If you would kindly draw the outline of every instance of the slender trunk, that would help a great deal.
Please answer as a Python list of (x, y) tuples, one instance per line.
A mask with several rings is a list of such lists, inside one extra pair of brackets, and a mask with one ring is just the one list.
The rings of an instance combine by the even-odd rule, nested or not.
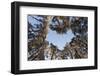
[(43, 37), (43, 44), (41, 45), (44, 45), (40, 47), (42, 47), (42, 50), (40, 50), (41, 52), (39, 54), (39, 58), (40, 60), (44, 60), (45, 59), (44, 56), (45, 58), (44, 53), (45, 48), (46, 50), (45, 44), (46, 46), (45, 40), (48, 33), (49, 27), (49, 23), (51, 18), (50, 17), (52, 16), (47, 16), (46, 19), (45, 19), (43, 24), (44, 26), (43, 33), (42, 31)]

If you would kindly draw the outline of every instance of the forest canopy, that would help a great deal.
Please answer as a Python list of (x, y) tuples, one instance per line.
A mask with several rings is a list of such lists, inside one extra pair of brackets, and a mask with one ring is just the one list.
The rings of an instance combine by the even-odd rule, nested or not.
[(39, 60), (55, 60), (72, 59), (79, 59), (88, 58), (88, 17), (69, 16), (61, 16), (39, 15), (28, 15), (27, 19), (28, 31), (28, 61)]

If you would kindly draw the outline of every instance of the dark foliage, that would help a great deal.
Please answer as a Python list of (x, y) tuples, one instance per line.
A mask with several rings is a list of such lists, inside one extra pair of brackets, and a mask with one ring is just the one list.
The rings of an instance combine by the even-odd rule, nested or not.
[[(88, 35), (87, 37), (88, 33), (88, 18), (86, 17), (78, 17), (62, 16), (44, 16), (40, 15), (34, 16), (30, 15), (32, 19), (36, 19), (34, 20), (38, 21), (35, 25), (31, 24), (28, 20), (28, 60), (32, 61), (33, 60), (45, 60), (45, 57), (49, 59), (49, 60), (58, 59), (58, 60), (61, 59), (74, 59), (87, 58), (88, 56)], [(49, 27), (52, 31), (56, 31), (59, 34), (66, 34), (69, 29), (72, 30), (72, 31), (75, 36), (76, 37), (73, 37), (70, 43), (66, 43), (66, 44), (63, 50), (59, 50), (57, 46), (52, 43), (50, 45), (49, 42), (45, 40), (48, 33), (48, 29)], [(45, 54), (46, 52), (46, 56)]]

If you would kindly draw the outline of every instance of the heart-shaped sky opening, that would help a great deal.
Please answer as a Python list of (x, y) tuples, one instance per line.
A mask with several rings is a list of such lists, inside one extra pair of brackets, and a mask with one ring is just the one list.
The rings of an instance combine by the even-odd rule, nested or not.
[(65, 43), (69, 43), (74, 36), (74, 35), (71, 30), (68, 30), (67, 33), (63, 34), (59, 34), (55, 31), (52, 31), (50, 28), (49, 30), (46, 38), (47, 42), (48, 40), (50, 44), (51, 43), (55, 45), (56, 45), (59, 50), (63, 50), (65, 45), (67, 44)]

